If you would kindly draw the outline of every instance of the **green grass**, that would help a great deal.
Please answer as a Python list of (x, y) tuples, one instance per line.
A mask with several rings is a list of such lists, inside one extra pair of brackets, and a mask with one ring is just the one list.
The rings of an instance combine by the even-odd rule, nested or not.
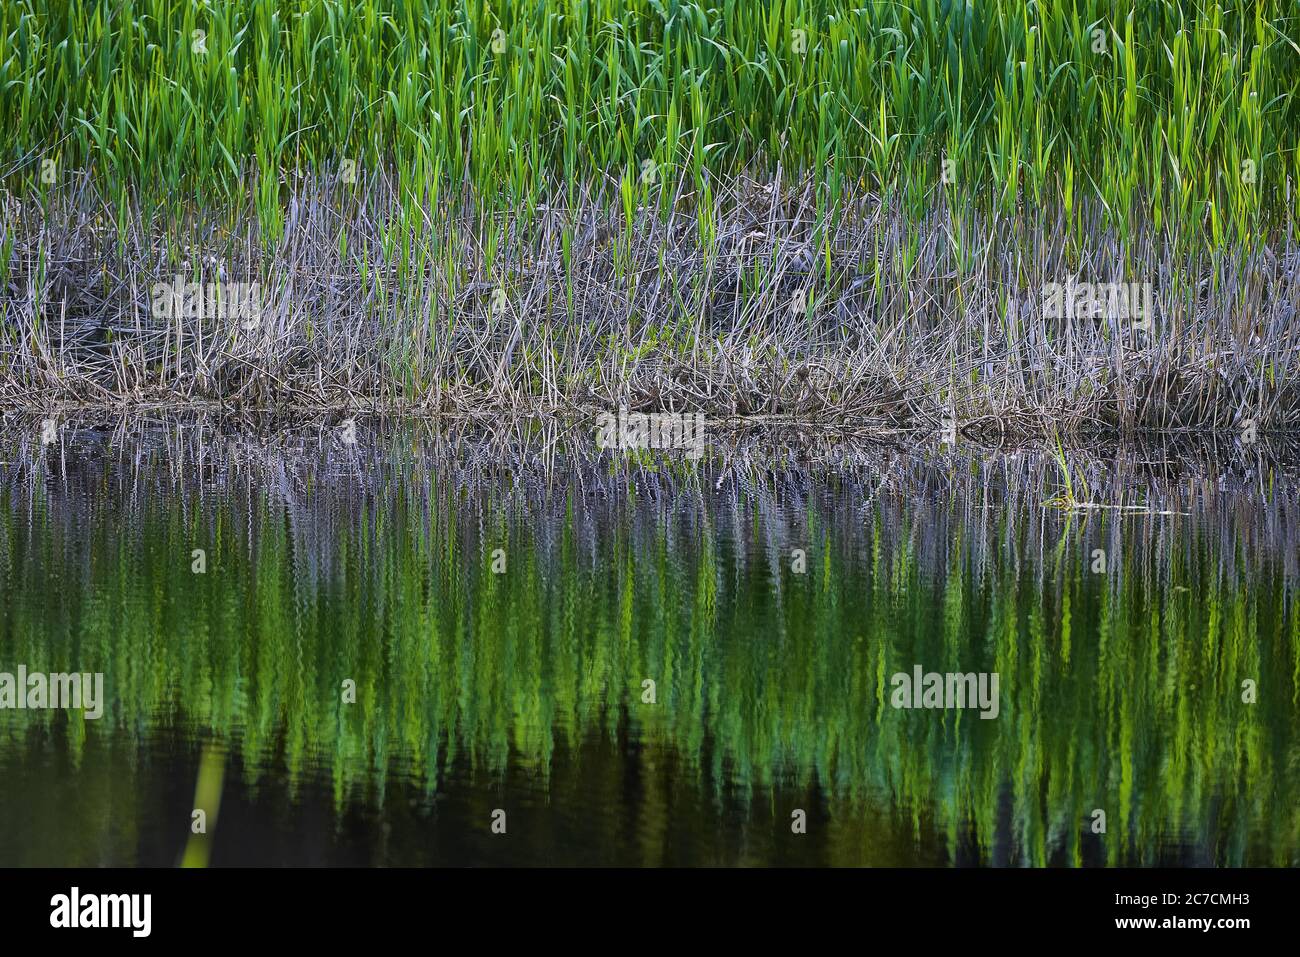
[(845, 192), (874, 191), (919, 209), (943, 192), (944, 160), (951, 162), (948, 201), (1032, 214), (1044, 202), (1076, 213), (1085, 198), (1098, 200), (1121, 232), (1138, 220), (1168, 225), (1189, 242), (1245, 239), (1298, 209), (1300, 16), (1289, 3), (1097, 2), (730, 0), (709, 4), (632, 0), (553, 3), (375, 2), (85, 3), (15, 0), (0, 7), (0, 132), (8, 187), (21, 195), (45, 195), (41, 160), (54, 160), (55, 186), (68, 170), (91, 170), (120, 211), (127, 195), (172, 203), (252, 202), (272, 236), (282, 226), (282, 178), (299, 173), (337, 175), (350, 160), (360, 176), (391, 175), (412, 198), (467, 182), (480, 198), (528, 210), (556, 182), (574, 194), (585, 184), (618, 185), (631, 203), (695, 196), (705, 209), (716, 178), (743, 170), (815, 172), (819, 215), (833, 216)]

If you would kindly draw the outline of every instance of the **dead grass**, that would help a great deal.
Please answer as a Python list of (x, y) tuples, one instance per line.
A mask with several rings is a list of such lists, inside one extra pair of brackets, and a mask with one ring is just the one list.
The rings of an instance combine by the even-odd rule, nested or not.
[[(330, 410), (377, 408), (423, 413), (504, 416), (571, 415), (624, 405), (636, 411), (689, 411), (880, 432), (941, 430), (950, 418), (961, 436), (999, 437), (1182, 431), (1289, 431), (1300, 422), (1300, 392), (1293, 379), (1300, 250), (1290, 234), (1250, 250), (1176, 254), (1161, 230), (1136, 231), (1124, 244), (1100, 224), (1072, 236), (1061, 216), (955, 218), (945, 207), (917, 222), (869, 194), (848, 198), (838, 222), (820, 228), (813, 184), (777, 179), (719, 183), (708, 211), (683, 187), (658, 209), (639, 208), (628, 221), (612, 194), (582, 192), (573, 207), (549, 202), (511, 216), (488, 216), (470, 195), (412, 209), (389, 180), (374, 179), (357, 188), (326, 181), (292, 184), (282, 241), (265, 248), (251, 208), (177, 224), (136, 216), (124, 233), (87, 178), (77, 181), (47, 210), (10, 206), (0, 243), (0, 405), (24, 409), (209, 405), (231, 408)], [(1151, 282), (1157, 307), (1150, 331), (1120, 319), (1045, 319), (1040, 287), (1069, 278), (1093, 282)], [(203, 318), (155, 318), (149, 291), (178, 274), (190, 282), (258, 281), (265, 308), (255, 329)]]

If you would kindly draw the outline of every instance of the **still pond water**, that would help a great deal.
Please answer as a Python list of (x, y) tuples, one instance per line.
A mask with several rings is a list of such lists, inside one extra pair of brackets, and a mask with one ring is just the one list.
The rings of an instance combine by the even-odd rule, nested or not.
[[(77, 710), (0, 710), (0, 865), (563, 864), (682, 865), (1300, 865), (1300, 515), (1295, 468), (1263, 450), (1093, 450), (1068, 457), (1074, 481), (1100, 507), (1070, 512), (1046, 504), (1064, 490), (1063, 473), (1051, 453), (801, 447), (768, 437), (735, 440), (698, 463), (665, 456), (596, 454), (582, 435), (455, 436), (407, 422), (360, 428), (352, 445), (330, 428), (256, 434), (198, 421), (62, 428), (57, 442), (41, 445), (39, 425), (0, 449), (0, 672), (102, 672), (105, 702), (98, 721)], [(997, 708), (894, 708), (895, 679), (922, 672), (997, 674)], [(206, 834), (192, 834), (195, 808), (206, 814)]]

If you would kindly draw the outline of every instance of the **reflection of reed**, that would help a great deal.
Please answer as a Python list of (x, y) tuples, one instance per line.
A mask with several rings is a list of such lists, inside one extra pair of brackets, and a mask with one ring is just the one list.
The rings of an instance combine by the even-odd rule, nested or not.
[[(10, 479), (0, 517), (0, 563), (9, 603), (0, 657), (46, 667), (104, 661), (112, 708), (102, 723), (142, 737), (174, 720), (193, 734), (232, 742), (250, 779), (271, 766), (330, 777), (340, 806), (381, 791), (394, 774), (433, 788), (459, 756), (495, 773), (520, 764), (545, 778), (558, 748), (571, 749), (603, 728), (673, 753), (682, 773), (719, 792), (788, 785), (823, 790), (845, 847), (872, 839), (858, 827), (864, 809), (892, 802), (957, 848), (972, 831), (978, 853), (1007, 862), (1082, 861), (1086, 815), (1103, 806), (1111, 824), (1101, 852), (1111, 863), (1149, 860), (1159, 842), (1192, 833), (1216, 848), (1217, 863), (1296, 863), (1300, 814), (1292, 801), (1300, 768), (1295, 717), (1300, 659), (1296, 582), (1297, 495), (1275, 477), (1267, 497), (1230, 461), (1215, 484), (1194, 457), (1179, 472), (1078, 458), (1095, 500), (1147, 502), (1181, 515), (1063, 515), (1040, 506), (1060, 489), (1050, 454), (973, 459), (885, 457), (810, 468), (734, 455), (725, 480), (649, 460), (613, 471), (558, 454), (554, 473), (534, 469), (526, 441), (449, 458), (406, 434), (382, 440), (392, 457), (362, 451), (186, 448), (189, 478), (165, 468), (178, 451), (144, 443), (127, 454), (70, 454), (66, 480)], [(1002, 676), (1003, 710), (996, 722), (888, 708), (888, 675), (917, 663), (938, 669), (996, 671)], [(0, 719), (0, 748), (14, 748), (43, 714)], [(490, 575), (485, 557), (497, 546), (509, 551), (509, 574)], [(659, 706), (637, 706), (642, 678), (658, 681)], [(189, 551), (208, 548), (208, 575), (190, 574)], [(806, 550), (807, 575), (790, 574), (790, 550)], [(341, 679), (356, 680), (357, 704), (339, 703)], [(1241, 703), (1242, 679), (1258, 681), (1258, 704)], [(1108, 555), (1104, 574), (1089, 570), (1096, 548)]]
[(208, 864), (218, 819), (226, 759), (226, 749), (218, 744), (207, 742), (203, 748), (195, 790), (194, 812), (203, 811), (204, 827), (197, 831), (192, 818), (191, 830), (181, 862), (183, 868), (205, 868)]

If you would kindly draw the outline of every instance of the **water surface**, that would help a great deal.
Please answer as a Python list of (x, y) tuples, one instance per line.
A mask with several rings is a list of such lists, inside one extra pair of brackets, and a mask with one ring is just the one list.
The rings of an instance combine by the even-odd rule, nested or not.
[[(596, 454), (589, 435), (442, 436), (426, 425), (369, 423), (351, 446), (323, 425), (255, 433), (198, 420), (63, 428), (55, 444), (16, 428), (0, 454), (0, 671), (103, 671), (108, 702), (98, 722), (75, 711), (0, 711), (0, 865), (375, 864), (1300, 865), (1300, 654), (1296, 474), (1285, 459), (1262, 450), (1101, 450), (1070, 454), (1074, 482), (1096, 503), (1127, 506), (1069, 513), (1045, 504), (1065, 487), (1050, 453), (859, 449), (826, 440), (809, 448), (765, 437), (720, 441), (698, 466), (676, 456)], [(998, 673), (999, 711), (894, 709), (891, 676), (913, 670)], [(194, 808), (208, 813), (207, 836), (190, 834)], [(505, 811), (506, 834), (491, 832), (494, 811)], [(806, 833), (791, 832), (797, 810), (806, 813)]]

